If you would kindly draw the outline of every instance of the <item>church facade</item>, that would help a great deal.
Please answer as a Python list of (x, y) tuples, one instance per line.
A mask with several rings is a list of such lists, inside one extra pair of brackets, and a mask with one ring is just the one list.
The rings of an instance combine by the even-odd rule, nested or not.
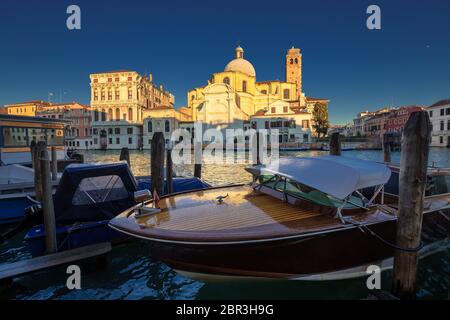
[(288, 141), (303, 142), (305, 135), (310, 135), (313, 130), (312, 111), (316, 103), (328, 104), (329, 100), (306, 97), (302, 90), (302, 56), (300, 49), (292, 48), (287, 51), (285, 63), (285, 81), (257, 81), (256, 71), (252, 64), (244, 58), (244, 51), (239, 45), (235, 50), (235, 58), (227, 64), (223, 72), (213, 73), (206, 86), (190, 90), (187, 97), (188, 103), (187, 110), (191, 115), (193, 121), (202, 121), (205, 127), (218, 127), (222, 129), (231, 128), (243, 128), (246, 123), (250, 123), (253, 128), (258, 129), (262, 128), (257, 124), (262, 124), (263, 128), (274, 128), (273, 123), (282, 124), (282, 128), (289, 129)]

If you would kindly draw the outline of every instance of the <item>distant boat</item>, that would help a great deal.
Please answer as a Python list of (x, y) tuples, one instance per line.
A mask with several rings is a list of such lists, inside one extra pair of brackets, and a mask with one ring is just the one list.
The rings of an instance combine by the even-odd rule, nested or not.
[(289, 151), (307, 151), (310, 149), (307, 147), (281, 147), (280, 146), (279, 151), (284, 151), (282, 152)]
[[(353, 147), (343, 147), (342, 146), (341, 151), (351, 151), (357, 149)], [(330, 147), (328, 146), (322, 146), (321, 149), (323, 151), (330, 151)]]
[[(385, 243), (395, 243), (396, 217), (398, 196), (384, 192), (384, 186), (391, 177), (391, 170), (384, 164), (344, 157), (324, 156), (315, 158), (305, 157), (300, 158), (288, 157), (270, 165), (247, 168), (254, 176), (252, 185), (238, 185), (220, 188), (212, 188), (198, 192), (189, 192), (162, 198), (159, 204), (161, 211), (150, 216), (139, 217), (140, 207), (135, 205), (110, 221), (110, 226), (115, 230), (147, 241), (151, 255), (167, 264), (177, 271), (190, 277), (203, 279), (237, 277), (301, 279), (306, 280), (333, 280), (366, 276), (366, 266), (374, 263), (384, 268), (390, 268), (394, 249)], [(426, 197), (422, 238), (427, 246), (446, 238), (450, 232), (450, 209), (450, 193), (437, 196)]]

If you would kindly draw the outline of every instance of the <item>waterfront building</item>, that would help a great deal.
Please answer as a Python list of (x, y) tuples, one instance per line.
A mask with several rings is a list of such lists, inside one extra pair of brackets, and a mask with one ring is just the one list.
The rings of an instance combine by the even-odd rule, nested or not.
[(180, 124), (184, 122), (188, 124), (192, 124), (192, 126), (182, 126), (190, 132), (193, 127), (193, 122), (191, 121), (191, 117), (184, 107), (177, 109), (170, 106), (158, 106), (144, 111), (143, 140), (143, 149), (151, 149), (151, 141), (155, 132), (162, 132), (164, 135), (166, 146), (169, 146), (169, 142), (173, 131), (180, 128)]
[(311, 142), (311, 127), (312, 123), (311, 114), (306, 109), (300, 108), (291, 108), (288, 102), (282, 101), (278, 101), (270, 105), (269, 109), (262, 109), (258, 111), (250, 117), (250, 128), (259, 130), (260, 129), (267, 129), (269, 134), (275, 129), (279, 131), (279, 143), (306, 143)]
[(143, 147), (143, 135), (144, 111), (161, 106), (173, 107), (174, 103), (174, 96), (163, 88), (163, 86), (156, 86), (153, 82), (152, 75), (148, 76), (142, 76), (135, 71), (122, 70), (118, 71), (90, 74), (92, 121), (92, 136), (93, 148), (98, 149), (120, 149), (124, 147), (131, 149), (139, 149)]
[(378, 111), (373, 115), (368, 118), (365, 122), (364, 127), (364, 135), (367, 137), (381, 137), (386, 131), (386, 126), (387, 120), (390, 114), (391, 109), (383, 109), (382, 111)]
[(354, 135), (357, 136), (364, 136), (365, 134), (366, 122), (371, 116), (375, 115), (375, 112), (370, 112), (367, 110), (357, 114), (357, 117), (353, 120), (354, 126)]
[(386, 124), (386, 133), (395, 133), (402, 134), (404, 127), (409, 119), (411, 113), (423, 110), (425, 108), (421, 106), (404, 106), (391, 110), (388, 116)]
[(92, 149), (91, 128), (91, 107), (75, 102), (68, 103), (50, 104), (41, 108), (36, 112), (36, 116), (39, 117), (51, 119), (61, 119), (68, 120), (70, 124), (66, 129), (66, 135), (65, 144), (70, 149)]
[[(274, 122), (273, 118), (281, 118), (287, 122), (291, 121), (294, 115), (301, 118), (299, 121), (307, 120), (311, 132), (313, 123), (312, 112), (315, 104), (320, 103), (327, 105), (330, 101), (326, 99), (308, 98), (302, 90), (302, 55), (299, 48), (288, 49), (285, 60), (285, 81), (278, 80), (257, 82), (255, 68), (249, 61), (244, 58), (244, 51), (240, 46), (235, 49), (235, 58), (226, 65), (224, 71), (215, 73), (211, 77), (206, 86), (193, 89), (189, 91), (187, 96), (188, 104), (187, 108), (194, 121), (201, 121), (207, 127), (213, 127), (222, 129), (231, 128), (243, 128), (245, 124), (251, 121), (265, 123), (265, 121)], [(292, 134), (302, 141), (305, 133), (297, 132)], [(299, 123), (296, 129), (301, 128)], [(265, 120), (258, 120), (265, 117)]]
[(32, 100), (34, 101), (23, 102), (11, 104), (6, 105), (2, 108), (1, 113), (10, 115), (31, 116), (36, 116), (36, 112), (50, 105), (50, 103), (40, 100)]
[(446, 99), (437, 102), (427, 108), (432, 126), (432, 137), (431, 146), (442, 147), (450, 147), (450, 99)]
[(354, 132), (355, 136), (361, 136), (376, 139), (381, 142), (384, 134), (387, 133), (395, 135), (401, 135), (405, 125), (410, 117), (411, 113), (425, 109), (423, 108), (425, 107), (412, 105), (413, 106), (402, 106), (390, 108), (386, 107), (378, 110), (374, 112), (366, 111), (359, 113), (353, 121), (354, 125)]

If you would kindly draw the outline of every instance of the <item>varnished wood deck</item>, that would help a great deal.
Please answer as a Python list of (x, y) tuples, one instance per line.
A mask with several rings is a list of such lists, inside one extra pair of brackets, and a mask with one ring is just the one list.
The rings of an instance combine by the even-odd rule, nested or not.
[[(180, 241), (233, 241), (258, 240), (282, 237), (340, 228), (347, 228), (339, 220), (330, 215), (308, 210), (301, 206), (292, 205), (257, 191), (248, 186), (234, 186), (187, 193), (165, 198), (160, 201), (161, 212), (152, 216), (135, 219), (133, 213), (128, 217), (124, 214), (112, 220), (111, 225), (116, 228), (125, 232), (146, 238)], [(392, 219), (393, 217), (375, 209), (374, 209), (368, 212), (362, 212), (352, 215), (354, 219), (362, 222), (373, 223)], [(222, 204), (217, 203), (216, 197), (221, 196), (227, 196)]]

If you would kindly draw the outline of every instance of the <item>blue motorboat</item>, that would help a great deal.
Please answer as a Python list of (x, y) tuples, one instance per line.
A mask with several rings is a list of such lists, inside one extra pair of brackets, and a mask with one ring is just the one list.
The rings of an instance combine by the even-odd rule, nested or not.
[[(111, 164), (91, 164), (73, 165), (66, 168), (62, 176), (58, 187), (53, 197), (57, 230), (57, 237), (58, 251), (62, 251), (96, 243), (108, 241), (114, 243), (126, 240), (126, 236), (111, 229), (108, 225), (109, 220), (137, 203), (134, 197), (134, 193), (139, 190), (151, 189), (151, 178), (135, 179), (125, 161)], [(33, 257), (45, 254), (45, 230), (43, 225), (36, 225), (29, 230), (25, 237), (29, 250)], [(174, 177), (173, 182), (173, 192), (179, 192), (209, 188), (208, 184), (197, 178), (188, 178)]]

